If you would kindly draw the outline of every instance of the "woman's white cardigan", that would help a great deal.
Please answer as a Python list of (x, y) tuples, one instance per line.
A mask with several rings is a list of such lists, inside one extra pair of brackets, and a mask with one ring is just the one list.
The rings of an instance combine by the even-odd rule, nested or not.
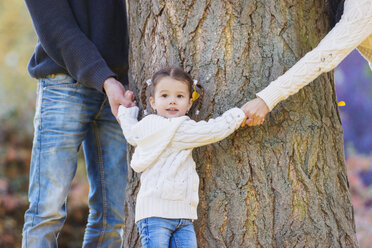
[(336, 67), (353, 49), (357, 48), (362, 55), (366, 58), (371, 66), (372, 58), (372, 0), (345, 0), (344, 11), (340, 21), (336, 25), (322, 40), (316, 48), (309, 52), (284, 74), (271, 83), (263, 90), (256, 95), (264, 100), (271, 111), (279, 102), (296, 93), (303, 87), (318, 77), (321, 73), (330, 71)]
[(138, 107), (126, 108), (120, 105), (118, 115), (124, 135), (128, 143), (136, 147), (130, 165), (137, 172), (141, 172), (141, 186), (137, 197), (135, 215), (135, 221), (150, 217), (158, 217), (174, 219), (197, 219), (197, 207), (199, 199), (198, 194), (199, 180), (192, 155), (193, 148), (213, 143), (222, 140), (237, 129), (245, 118), (244, 112), (238, 108), (234, 108), (227, 111), (221, 116), (207, 121), (196, 122), (185, 116), (174, 118), (166, 118), (156, 115), (145, 116), (141, 121), (137, 122)]

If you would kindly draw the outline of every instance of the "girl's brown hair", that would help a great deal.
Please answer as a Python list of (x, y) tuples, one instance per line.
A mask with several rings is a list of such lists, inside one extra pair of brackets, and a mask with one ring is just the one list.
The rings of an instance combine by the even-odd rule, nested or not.
[(150, 92), (149, 97), (154, 96), (154, 91), (157, 84), (162, 78), (166, 77), (170, 77), (173, 79), (186, 83), (189, 89), (190, 99), (194, 90), (198, 92), (200, 95), (196, 101), (198, 105), (192, 107), (191, 110), (188, 114), (191, 115), (194, 113), (189, 113), (195, 111), (196, 114), (198, 114), (200, 110), (204, 94), (204, 88), (198, 83), (194, 86), (194, 82), (188, 73), (178, 67), (168, 67), (158, 71), (153, 75), (149, 84), (146, 81), (141, 88), (140, 99), (144, 110), (147, 110), (147, 94), (148, 86)]

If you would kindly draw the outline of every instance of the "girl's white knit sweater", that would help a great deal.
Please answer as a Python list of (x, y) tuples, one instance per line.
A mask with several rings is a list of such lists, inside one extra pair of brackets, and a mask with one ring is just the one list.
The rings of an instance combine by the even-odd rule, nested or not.
[(271, 111), (279, 102), (296, 93), (303, 87), (318, 77), (321, 73), (330, 71), (336, 67), (353, 49), (357, 48), (362, 55), (369, 61), (370, 67), (372, 60), (372, 0), (345, 0), (344, 11), (340, 21), (336, 25), (322, 40), (317, 47), (308, 53), (284, 74), (271, 83), (263, 90), (256, 95), (264, 100)]
[(158, 217), (174, 219), (197, 219), (197, 207), (199, 199), (198, 194), (199, 180), (192, 155), (193, 148), (213, 143), (223, 139), (235, 131), (245, 118), (244, 112), (238, 108), (234, 108), (227, 111), (221, 116), (207, 121), (196, 122), (185, 116), (174, 118), (166, 118), (156, 115), (145, 116), (141, 121), (137, 122), (138, 107), (126, 108), (120, 105), (118, 115), (124, 135), (128, 143), (136, 147), (130, 165), (136, 172), (141, 172), (141, 186), (137, 196), (135, 215), (135, 221), (150, 217)]

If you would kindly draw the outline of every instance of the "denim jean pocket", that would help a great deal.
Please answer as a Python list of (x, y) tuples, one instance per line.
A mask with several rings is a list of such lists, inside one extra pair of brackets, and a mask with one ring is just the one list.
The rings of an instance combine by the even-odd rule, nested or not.
[(79, 83), (76, 82), (73, 78), (66, 74), (55, 74), (57, 75), (52, 75), (42, 78), (41, 78), (39, 82), (42, 88), (43, 100), (48, 99), (55, 102), (57, 101), (64, 100), (71, 97), (75, 95), (79, 88)]
[(67, 85), (70, 86), (72, 86), (77, 85), (77, 81), (75, 80), (70, 76), (66, 74), (61, 73), (59, 74), (55, 74), (49, 75), (41, 79), (42, 84), (43, 88), (59, 87), (63, 87)]
[(166, 179), (163, 184), (161, 195), (161, 198), (165, 200), (178, 201), (180, 201), (185, 200), (186, 196), (187, 184), (186, 182), (172, 180)]

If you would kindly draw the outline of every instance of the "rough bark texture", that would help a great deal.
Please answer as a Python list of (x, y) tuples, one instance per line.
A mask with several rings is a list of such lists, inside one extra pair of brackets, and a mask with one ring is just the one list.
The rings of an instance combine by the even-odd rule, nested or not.
[[(199, 247), (357, 247), (353, 213), (349, 192), (344, 158), (342, 130), (333, 81), (333, 73), (321, 76), (314, 82), (276, 107), (267, 117), (263, 127), (243, 128), (221, 142), (194, 150), (194, 154), (200, 178), (200, 203), (198, 209), (199, 218), (195, 223)], [(131, 45), (130, 58), (130, 86), (137, 94), (143, 82), (160, 68), (169, 65), (179, 65), (202, 83), (207, 91), (199, 119), (216, 117), (232, 106), (240, 106), (248, 100), (254, 98), (256, 93), (287, 70), (308, 51), (315, 47), (328, 30), (327, 0), (175, 0), (171, 1), (153, 0), (129, 0), (129, 16)], [(134, 225), (134, 209), (135, 199), (139, 186), (138, 175), (130, 170), (127, 191), (126, 247), (141, 247)]]

